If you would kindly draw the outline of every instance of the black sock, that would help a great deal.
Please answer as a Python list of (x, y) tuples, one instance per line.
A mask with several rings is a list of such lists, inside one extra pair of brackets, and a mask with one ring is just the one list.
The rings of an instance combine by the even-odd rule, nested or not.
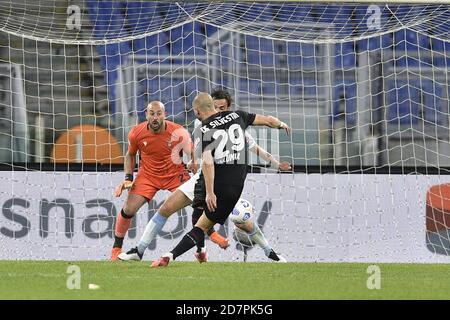
[(195, 208), (193, 209), (192, 218), (192, 227), (194, 227), (199, 219), (203, 213), (203, 209)]
[(113, 248), (118, 247), (118, 248), (122, 248), (123, 244), (123, 242), (124, 238), (122, 238), (115, 236), (115, 240), (114, 243)]
[(268, 258), (269, 258), (275, 261), (279, 261), (280, 260), (278, 256), (273, 250), (273, 248), (269, 254)]
[[(203, 213), (204, 209), (194, 208), (192, 215), (192, 226), (194, 227), (197, 222)], [(203, 239), (203, 243), (202, 247), (197, 246), (197, 252), (199, 252), (202, 250), (200, 249), (204, 246), (204, 241)], [(212, 228), (207, 232), (208, 236), (213, 232), (214, 232), (214, 228)], [(212, 229), (212, 232), (211, 231)]]
[[(118, 247), (118, 248), (122, 248), (123, 244), (124, 237), (119, 237), (115, 235), (114, 234), (115, 240), (113, 246), (113, 248)], [(133, 217), (128, 215), (127, 215), (122, 208), (120, 213), (123, 218), (126, 219), (130, 219)]]
[(213, 226), (212, 228), (211, 228), (207, 231), (207, 235), (210, 236), (211, 236), (211, 234), (215, 232), (215, 230)]
[(179, 256), (183, 254), (189, 250), (196, 245), (199, 249), (200, 248), (204, 247), (204, 233), (200, 228), (196, 227), (195, 227), (190, 231), (188, 232), (171, 252), (173, 254), (173, 258), (174, 260)]

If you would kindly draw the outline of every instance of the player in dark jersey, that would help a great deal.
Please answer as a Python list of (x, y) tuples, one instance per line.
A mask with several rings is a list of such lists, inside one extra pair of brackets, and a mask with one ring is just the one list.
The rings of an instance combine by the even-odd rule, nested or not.
[[(194, 109), (199, 118), (203, 120), (200, 128), (202, 148), (202, 172), (195, 188), (193, 207), (202, 208), (204, 212), (192, 230), (187, 233), (174, 249), (153, 262), (151, 267), (167, 266), (170, 261), (175, 259), (196, 245), (200, 253), (197, 259), (201, 261), (201, 247), (204, 248), (204, 241), (205, 233), (217, 223), (224, 224), (240, 197), (243, 189), (247, 173), (247, 152), (245, 134), (245, 129), (250, 125), (263, 125), (274, 128), (285, 129), (289, 135), (291, 129), (284, 123), (274, 117), (258, 115), (241, 111), (228, 111), (216, 113), (212, 97), (206, 93), (200, 93), (194, 100)], [(194, 136), (194, 142), (199, 140)]]

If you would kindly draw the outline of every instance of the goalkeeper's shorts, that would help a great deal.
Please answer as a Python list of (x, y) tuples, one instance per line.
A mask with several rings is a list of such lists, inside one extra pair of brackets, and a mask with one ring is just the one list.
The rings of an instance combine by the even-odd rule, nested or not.
[(181, 171), (173, 176), (168, 178), (152, 177), (142, 174), (138, 174), (128, 194), (137, 194), (145, 197), (149, 202), (159, 190), (168, 190), (171, 192), (173, 192), (191, 177), (187, 171)]

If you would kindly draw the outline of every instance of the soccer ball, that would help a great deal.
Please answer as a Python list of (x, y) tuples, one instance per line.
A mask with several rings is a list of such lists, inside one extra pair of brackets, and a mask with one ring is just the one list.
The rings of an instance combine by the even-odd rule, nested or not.
[(253, 215), (253, 207), (250, 202), (246, 200), (241, 198), (236, 204), (232, 212), (229, 217), (232, 222), (236, 224), (242, 224), (249, 220)]

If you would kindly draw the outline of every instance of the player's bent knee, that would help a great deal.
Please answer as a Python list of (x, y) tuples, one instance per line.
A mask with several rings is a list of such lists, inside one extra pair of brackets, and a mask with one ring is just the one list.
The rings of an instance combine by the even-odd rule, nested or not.
[(249, 233), (253, 232), (253, 225), (249, 222), (247, 222), (242, 224), (238, 223), (234, 223), (235, 226), (239, 229), (245, 232)]
[(165, 217), (168, 217), (173, 214), (176, 210), (173, 205), (169, 204), (171, 203), (164, 202), (162, 206), (159, 209), (159, 214)]
[(167, 217), (187, 206), (190, 202), (188, 198), (181, 191), (177, 190), (170, 196), (169, 196), (159, 209), (159, 213), (164, 216)]
[(126, 215), (130, 217), (134, 217), (136, 215), (137, 211), (135, 208), (125, 205), (124, 205), (122, 210), (123, 210)]
[(147, 202), (146, 198), (140, 195), (133, 194), (129, 194), (129, 195), (126, 200), (123, 207), (123, 212), (124, 210), (125, 214), (132, 217), (136, 215), (136, 214), (143, 205)]
[(142, 206), (137, 206), (137, 205), (132, 203), (130, 204), (127, 200), (124, 204), (123, 209), (124, 212), (127, 216), (134, 217), (140, 208)]

